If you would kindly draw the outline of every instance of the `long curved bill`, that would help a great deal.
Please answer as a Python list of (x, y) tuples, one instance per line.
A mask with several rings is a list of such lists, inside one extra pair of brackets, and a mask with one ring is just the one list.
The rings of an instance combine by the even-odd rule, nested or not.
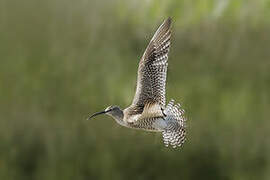
[(103, 111), (95, 113), (87, 118), (87, 120), (89, 120), (94, 117), (98, 115), (105, 114), (106, 112), (107, 111)]

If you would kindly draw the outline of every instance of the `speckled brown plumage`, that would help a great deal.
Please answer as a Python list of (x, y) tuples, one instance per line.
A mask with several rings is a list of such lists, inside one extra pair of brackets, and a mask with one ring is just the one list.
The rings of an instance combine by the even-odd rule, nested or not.
[(140, 61), (138, 70), (137, 85), (135, 96), (132, 103), (133, 106), (140, 106), (144, 105), (148, 101), (152, 101), (159, 103), (164, 108), (166, 100), (165, 97), (166, 77), (168, 62), (168, 55), (170, 46), (171, 28), (171, 20), (169, 17), (158, 29), (151, 40), (144, 53)]
[(122, 111), (118, 106), (111, 106), (105, 109), (105, 111), (94, 114), (89, 118), (91, 118), (99, 114), (105, 113), (113, 117), (120, 125), (131, 128), (140, 129), (148, 131), (153, 131), (162, 132), (165, 145), (174, 147), (181, 146), (184, 142), (186, 137), (184, 112), (179, 104), (174, 105), (174, 100), (171, 100), (165, 107), (166, 100), (165, 96), (166, 92), (166, 79), (168, 63), (168, 55), (170, 46), (171, 30), (171, 18), (169, 18), (163, 22), (154, 35), (146, 49), (139, 63), (136, 92), (132, 104)]

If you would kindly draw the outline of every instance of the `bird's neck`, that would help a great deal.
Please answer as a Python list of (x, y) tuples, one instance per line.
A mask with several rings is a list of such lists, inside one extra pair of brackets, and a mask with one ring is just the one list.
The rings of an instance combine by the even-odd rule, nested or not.
[(119, 124), (123, 126), (127, 126), (127, 124), (124, 120), (123, 122), (123, 118), (115, 117), (114, 116), (115, 121)]
[(123, 126), (127, 126), (127, 124), (124, 120), (123, 122), (124, 116), (124, 114), (122, 110), (121, 110), (116, 113), (112, 113), (111, 115), (115, 120), (117, 123)]

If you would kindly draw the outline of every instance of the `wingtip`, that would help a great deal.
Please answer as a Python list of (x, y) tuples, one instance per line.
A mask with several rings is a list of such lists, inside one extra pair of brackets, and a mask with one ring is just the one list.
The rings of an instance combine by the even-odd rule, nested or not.
[(172, 22), (172, 18), (170, 17), (169, 17), (163, 21), (159, 28), (160, 29), (170, 29), (171, 27)]
[(168, 17), (164, 22), (165, 24), (166, 22), (169, 27), (170, 27), (172, 22), (172, 18), (170, 17)]

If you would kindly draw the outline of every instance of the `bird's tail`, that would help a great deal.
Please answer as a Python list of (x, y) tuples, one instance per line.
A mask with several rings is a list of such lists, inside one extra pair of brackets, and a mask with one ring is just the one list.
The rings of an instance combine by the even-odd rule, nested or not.
[(163, 138), (165, 146), (167, 146), (172, 145), (173, 147), (174, 148), (178, 146), (180, 147), (185, 141), (186, 137), (186, 124), (185, 126), (186, 119), (184, 116), (184, 110), (182, 109), (180, 104), (174, 104), (174, 100), (171, 100), (166, 107), (164, 111), (164, 113), (166, 116), (165, 120), (167, 121), (167, 126), (163, 132)]

